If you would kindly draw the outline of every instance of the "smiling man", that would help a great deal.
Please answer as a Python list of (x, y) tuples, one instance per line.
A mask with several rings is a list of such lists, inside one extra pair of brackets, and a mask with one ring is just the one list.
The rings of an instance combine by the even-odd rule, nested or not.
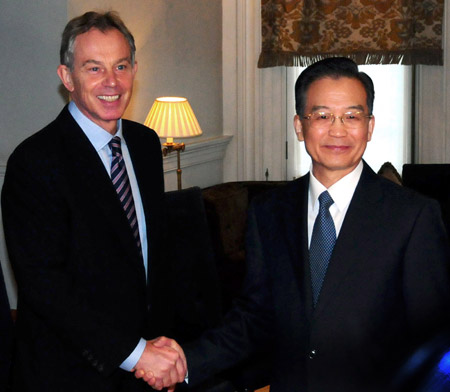
[(104, 31), (92, 28), (86, 32), (77, 36), (73, 43), (75, 56), (73, 60), (62, 58), (63, 63), (58, 67), (58, 74), (64, 85), (70, 93), (72, 99), (80, 111), (89, 119), (103, 129), (114, 135), (117, 131), (117, 122), (122, 116), (131, 98), (133, 82), (137, 69), (137, 65), (126, 38), (119, 30), (115, 29)]
[(138, 391), (149, 387), (133, 375), (135, 369), (153, 370), (156, 383), (174, 384), (183, 380), (186, 369), (184, 358), (178, 354), (176, 342), (171, 347), (157, 348), (151, 340), (162, 328), (164, 296), (158, 294), (167, 288), (158, 286), (159, 280), (155, 273), (164, 274), (160, 253), (163, 194), (164, 190), (160, 142), (156, 133), (140, 124), (121, 118), (130, 101), (136, 69), (134, 38), (116, 14), (89, 12), (70, 21), (63, 32), (58, 75), (71, 96), (71, 101), (53, 122), (18, 146), (9, 159), (2, 194), (2, 211), (8, 250), (18, 285), (17, 341), (13, 373), (13, 391), (65, 392)]
[(375, 120), (373, 115), (369, 114), (369, 110), (366, 100), (366, 92), (361, 82), (357, 79), (345, 77), (335, 78), (328, 77), (314, 81), (310, 86), (307, 94), (306, 107), (300, 110), (309, 114), (295, 115), (294, 126), (299, 140), (304, 141), (307, 151), (313, 162), (312, 168), (314, 176), (327, 188), (354, 170), (360, 163), (368, 141), (372, 138)]
[(189, 385), (193, 387), (212, 374), (240, 362), (251, 353), (271, 347), (265, 354), (272, 364), (270, 392), (351, 392), (386, 391), (399, 368), (413, 350), (449, 324), (450, 308), (449, 250), (438, 204), (376, 175), (362, 159), (367, 144), (373, 136), (375, 121), (373, 114), (374, 88), (369, 76), (360, 72), (354, 62), (345, 58), (331, 58), (315, 63), (302, 72), (296, 83), (296, 115), (294, 119), (295, 132), (311, 157), (312, 165), (308, 174), (254, 200), (249, 210), (246, 257), (248, 265), (243, 293), (221, 327), (206, 333), (200, 340), (183, 346), (189, 370)]

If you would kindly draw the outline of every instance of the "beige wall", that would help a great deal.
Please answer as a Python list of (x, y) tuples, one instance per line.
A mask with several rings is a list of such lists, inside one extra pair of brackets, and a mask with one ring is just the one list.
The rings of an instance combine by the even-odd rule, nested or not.
[(59, 46), (62, 30), (70, 18), (91, 9), (117, 10), (135, 36), (137, 47), (137, 58), (139, 66), (133, 99), (124, 117), (143, 122), (155, 98), (164, 95), (179, 95), (188, 97), (204, 133), (201, 139), (222, 135), (222, 55), (221, 51), (222, 29), (222, 0), (129, 0), (125, 2), (116, 0), (2, 0), (0, 16), (0, 62), (2, 71), (0, 75), (1, 100), (0, 109), (0, 165), (4, 165), (9, 155), (17, 144), (52, 120), (60, 111), (65, 102), (60, 90), (61, 86), (56, 71), (59, 61)]
[(221, 41), (222, 37), (221, 16), (221, 0), (130, 0), (125, 2), (121, 0), (68, 0), (68, 19), (92, 9), (117, 10), (135, 37), (137, 49), (138, 70), (133, 98), (124, 117), (143, 122), (155, 98), (159, 96), (175, 95), (187, 97), (196, 115), (204, 133), (203, 138), (222, 135), (222, 103), (221, 76), (222, 68)]
[(0, 165), (4, 165), (13, 148), (27, 136), (33, 133), (53, 119), (60, 110), (64, 101), (58, 92), (59, 82), (56, 73), (56, 68), (58, 64), (60, 35), (67, 18), (67, 8), (64, 1), (56, 0), (2, 0), (0, 8), (0, 70), (0, 101)]
[[(91, 9), (117, 10), (134, 35), (137, 47), (138, 72), (133, 97), (125, 117), (142, 123), (155, 98), (164, 95), (180, 95), (188, 98), (202, 128), (203, 135), (188, 142), (195, 142), (197, 147), (186, 148), (182, 163), (189, 166), (183, 168), (183, 186), (208, 186), (222, 181), (222, 165), (223, 153), (226, 143), (221, 140), (222, 130), (222, 0), (82, 0), (0, 0), (0, 92), (0, 189), (2, 185), (6, 162), (13, 149), (23, 140), (43, 127), (55, 118), (65, 103), (66, 96), (55, 71), (59, 63), (59, 48), (61, 34), (65, 25), (70, 18)], [(16, 307), (16, 290), (13, 276), (8, 260), (0, 223), (0, 258), (12, 307)], [(174, 157), (165, 158), (166, 177), (166, 190), (176, 189)]]

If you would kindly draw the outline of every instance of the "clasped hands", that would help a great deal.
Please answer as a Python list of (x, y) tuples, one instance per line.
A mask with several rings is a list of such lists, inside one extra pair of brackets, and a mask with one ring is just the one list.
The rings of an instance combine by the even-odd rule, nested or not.
[(142, 379), (153, 388), (160, 391), (164, 388), (168, 388), (168, 392), (173, 392), (177, 383), (183, 382), (186, 376), (187, 370), (186, 358), (182, 349), (175, 340), (164, 337), (160, 337), (147, 342), (144, 352), (133, 370), (136, 378)]

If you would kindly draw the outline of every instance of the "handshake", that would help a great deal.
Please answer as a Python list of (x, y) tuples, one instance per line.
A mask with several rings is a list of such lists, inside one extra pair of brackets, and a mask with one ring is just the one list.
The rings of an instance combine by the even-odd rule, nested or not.
[(169, 392), (173, 392), (177, 383), (181, 383), (185, 380), (187, 372), (187, 363), (184, 353), (182, 349), (175, 340), (164, 337), (159, 337), (153, 340), (148, 341), (141, 357), (133, 370), (136, 378), (143, 379), (148, 385), (157, 390), (161, 390), (166, 387)]

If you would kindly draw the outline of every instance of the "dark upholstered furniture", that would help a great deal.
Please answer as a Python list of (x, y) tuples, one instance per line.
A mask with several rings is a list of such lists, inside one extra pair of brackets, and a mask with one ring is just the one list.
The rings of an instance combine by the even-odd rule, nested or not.
[(390, 162), (385, 162), (379, 170), (378, 174), (400, 185), (403, 185), (439, 202), (441, 208), (443, 221), (450, 239), (450, 164), (404, 164), (402, 170), (402, 176), (397, 172), (395, 168)]
[(196, 339), (204, 329), (216, 325), (221, 316), (220, 295), (218, 288), (218, 279), (216, 265), (210, 238), (210, 232), (206, 218), (203, 200), (200, 188), (196, 187), (172, 192), (166, 192), (166, 221), (167, 233), (165, 237), (165, 249), (166, 269), (169, 276), (165, 276), (166, 286), (171, 288), (171, 294), (160, 301), (162, 307), (170, 304), (173, 308), (171, 314), (172, 319), (166, 327), (166, 331), (160, 331), (166, 334), (171, 330), (176, 335), (172, 336), (182, 341)]
[(227, 311), (231, 305), (232, 300), (239, 294), (245, 272), (245, 237), (247, 210), (250, 202), (256, 195), (286, 183), (282, 181), (244, 181), (242, 182), (228, 182), (203, 189), (202, 192), (214, 250), (220, 279), (223, 311)]
[[(245, 271), (245, 254), (244, 243), (246, 224), (247, 208), (253, 197), (260, 193), (284, 184), (282, 181), (268, 182), (248, 181), (250, 182), (232, 182), (213, 186), (202, 190), (196, 187), (178, 191), (166, 192), (166, 209), (168, 229), (171, 234), (167, 249), (167, 261), (173, 265), (171, 278), (175, 285), (171, 288), (175, 297), (170, 300), (174, 307), (173, 314), (179, 329), (174, 329), (173, 337), (182, 342), (194, 338), (210, 326), (217, 324), (231, 306), (233, 299), (239, 295)], [(270, 355), (251, 358), (237, 367), (215, 377), (196, 391), (219, 392), (248, 392), (267, 385), (269, 380), (269, 365)]]
[(403, 185), (438, 201), (441, 207), (444, 223), (450, 238), (450, 164), (403, 164), (402, 177)]
[[(167, 320), (167, 325), (161, 333), (176, 339), (180, 343), (195, 339), (205, 330), (218, 324), (222, 315), (219, 284), (216, 263), (209, 230), (201, 189), (197, 187), (176, 191), (166, 192), (165, 196), (166, 236), (166, 247), (165, 262), (169, 272), (165, 277), (166, 281), (167, 292), (161, 294), (163, 298), (162, 305), (170, 308), (171, 320)], [(199, 388), (197, 392), (227, 392), (236, 390), (229, 377), (218, 375)], [(186, 387), (181, 386), (176, 389), (185, 391)]]

